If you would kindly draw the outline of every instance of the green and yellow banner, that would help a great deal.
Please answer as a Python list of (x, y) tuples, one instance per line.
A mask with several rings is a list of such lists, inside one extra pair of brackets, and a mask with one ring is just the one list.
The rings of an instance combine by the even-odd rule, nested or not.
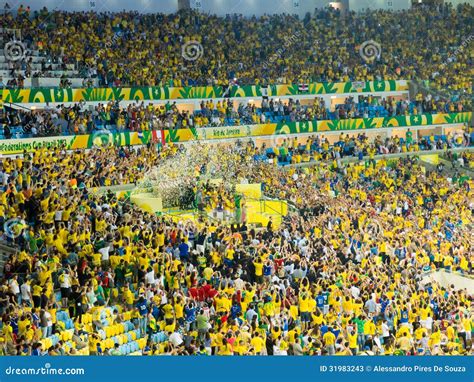
[[(213, 86), (193, 87), (142, 87), (120, 88), (96, 88), (74, 89), (46, 88), (14, 89), (3, 89), (2, 96), (4, 102), (20, 103), (55, 103), (78, 102), (139, 101), (177, 100), (182, 99), (199, 99), (222, 98), (227, 89), (221, 86)], [(233, 86), (228, 94), (232, 97), (260, 97), (264, 95), (273, 96), (283, 96), (311, 94), (316, 95), (329, 94), (391, 92), (408, 90), (408, 81), (400, 81), (390, 80), (388, 81), (347, 82), (331, 83), (312, 83), (303, 89), (300, 85), (275, 85), (263, 86), (259, 85), (239, 86)]]
[(149, 143), (156, 136), (154, 132), (145, 132), (141, 133), (135, 132), (126, 132), (120, 133), (100, 132), (100, 131), (93, 134), (85, 135), (76, 135), (51, 137), (31, 138), (0, 140), (0, 153), (5, 155), (12, 154), (16, 154), (33, 151), (38, 149), (45, 148), (51, 149), (58, 148), (69, 150), (92, 148), (94, 146), (103, 146), (111, 144), (119, 146), (140, 145)]
[(165, 131), (165, 142), (185, 142), (191, 140), (206, 140), (232, 138), (252, 137), (274, 135), (283, 135), (339, 131), (345, 131), (397, 127), (410, 127), (451, 124), (457, 124), (468, 123), (472, 115), (471, 111), (462, 113), (438, 114), (428, 114), (409, 116), (383, 117), (371, 118), (362, 118), (339, 120), (306, 121), (302, 122), (278, 123), (273, 123), (213, 128), (185, 129)]

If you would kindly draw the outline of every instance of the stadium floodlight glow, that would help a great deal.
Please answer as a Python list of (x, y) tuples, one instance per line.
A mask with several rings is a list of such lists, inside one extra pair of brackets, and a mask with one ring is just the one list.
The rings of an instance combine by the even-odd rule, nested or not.
[(335, 9), (342, 9), (343, 6), (342, 6), (341, 2), (337, 2), (339, 1), (335, 2), (329, 2), (329, 7), (331, 7)]

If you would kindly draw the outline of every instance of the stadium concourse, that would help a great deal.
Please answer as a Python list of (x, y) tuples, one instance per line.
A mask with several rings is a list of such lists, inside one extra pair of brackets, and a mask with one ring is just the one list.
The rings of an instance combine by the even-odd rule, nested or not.
[[(225, 18), (193, 12), (144, 15), (129, 12), (113, 13), (46, 11), (33, 15), (22, 7), (15, 15), (5, 12), (0, 18), (12, 30), (20, 29), (29, 48), (57, 65), (76, 63), (87, 79), (96, 80), (100, 86), (179, 84), (228, 84), (229, 79), (251, 84), (296, 83), (384, 79), (429, 80), (438, 91), (409, 98), (382, 98), (374, 94), (346, 99), (333, 111), (318, 97), (304, 107), (297, 96), (290, 100), (262, 99), (259, 106), (202, 98), (192, 114), (178, 109), (171, 100), (164, 105), (107, 103), (52, 107), (43, 104), (33, 111), (5, 105), (2, 142), (43, 139), (46, 143), (0, 158), (0, 228), (2, 257), (5, 246), (12, 252), (5, 258), (0, 283), (0, 354), (9, 355), (473, 355), (472, 290), (436, 281), (450, 279), (445, 272), (464, 280), (473, 276), (474, 246), (474, 201), (472, 121), (448, 119), (454, 123), (402, 126), (366, 130), (215, 140), (198, 139), (183, 143), (164, 140), (131, 147), (117, 143), (75, 150), (65, 145), (47, 147), (48, 138), (108, 128), (137, 135), (152, 130), (181, 131), (188, 127), (233, 126), (271, 121), (290, 122), (466, 112), (472, 108), (472, 59), (467, 50), (452, 51), (472, 29), (472, 5), (444, 6), (397, 12), (377, 11), (342, 16), (334, 10), (320, 10), (303, 21), (287, 15), (248, 18), (231, 16)], [(237, 190), (243, 185), (257, 187), (262, 199), (286, 202), (288, 211), (262, 224), (248, 223), (249, 199)], [(133, 194), (122, 189), (151, 189), (165, 206), (194, 211), (190, 218), (152, 212), (133, 203)], [(383, 57), (364, 63), (355, 46), (376, 30), (383, 46)], [(181, 44), (191, 38), (200, 40), (210, 59), (196, 65), (181, 61)], [(15, 90), (33, 69), (33, 60), (14, 64), (8, 86)], [(272, 58), (286, 34), (298, 36), (285, 55)], [(412, 49), (415, 37), (424, 43), (423, 49)], [(60, 128), (52, 122), (59, 118), (68, 122)], [(314, 40), (318, 41), (318, 53), (311, 51)], [(434, 157), (438, 164), (424, 162)]]

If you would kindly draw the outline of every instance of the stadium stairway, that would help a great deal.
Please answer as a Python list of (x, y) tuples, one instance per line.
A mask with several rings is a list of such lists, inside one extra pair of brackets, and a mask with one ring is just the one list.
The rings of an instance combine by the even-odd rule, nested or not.
[(17, 252), (17, 248), (8, 243), (1, 241), (0, 242), (0, 276), (3, 276), (4, 265), (10, 255), (14, 254)]
[[(100, 344), (102, 351), (114, 348), (114, 344), (119, 344), (118, 350), (124, 355), (140, 352), (146, 345), (146, 339), (135, 325), (131, 322), (133, 312), (129, 311), (121, 313), (124, 319), (122, 323), (113, 323), (112, 314), (115, 309), (120, 313), (121, 307), (115, 306), (113, 307), (93, 307), (90, 312), (82, 315), (82, 323), (74, 322), (70, 317), (68, 311), (63, 310), (56, 312), (56, 317), (57, 321), (56, 326), (61, 330), (51, 336), (41, 339), (41, 343), (44, 349), (48, 349), (52, 346), (56, 345), (61, 339), (64, 343), (64, 348), (67, 352), (71, 349), (76, 349), (76, 354), (81, 355), (89, 355), (89, 346), (84, 347), (83, 349), (77, 350), (75, 344), (72, 340), (75, 329), (82, 330), (86, 332), (94, 332), (92, 323), (98, 321), (103, 326), (97, 332), (101, 339)], [(81, 335), (82, 340), (88, 343), (86, 335)]]

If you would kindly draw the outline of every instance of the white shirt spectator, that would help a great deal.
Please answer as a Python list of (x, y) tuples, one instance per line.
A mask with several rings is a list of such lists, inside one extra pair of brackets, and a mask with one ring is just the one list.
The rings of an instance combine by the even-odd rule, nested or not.
[(247, 321), (251, 323), (252, 322), (254, 317), (259, 315), (257, 313), (254, 309), (250, 308), (252, 309), (247, 310), (246, 315), (246, 317)]
[(154, 285), (156, 281), (155, 280), (155, 276), (153, 268), (152, 270), (146, 273), (144, 277), (145, 284), (149, 284)]
[(145, 293), (145, 297), (147, 301), (151, 301), (155, 295), (153, 291), (154, 290), (148, 289), (147, 289)]
[(4, 184), (2, 185), (7, 185), (9, 177), (10, 177), (10, 174), (9, 174), (5, 172), (0, 172), (0, 183)]
[(433, 320), (433, 318), (432, 317), (428, 317), (424, 320), (421, 320), (420, 322), (422, 326), (430, 331), (432, 330)]
[(20, 288), (18, 283), (16, 279), (10, 279), (8, 282), (8, 283), (10, 287), (10, 291), (15, 295), (21, 294), (20, 293)]
[(107, 246), (100, 249), (99, 248), (99, 253), (101, 253), (102, 257), (101, 256), (102, 261), (108, 261), (109, 259), (110, 246)]
[(355, 299), (359, 298), (360, 293), (360, 289), (358, 287), (354, 286), (352, 286), (351, 289), (351, 294)]
[(276, 356), (284, 356), (288, 355), (286, 350), (280, 349), (280, 346), (276, 344), (273, 347), (273, 354)]
[(61, 210), (57, 211), (55, 213), (55, 221), (59, 222), (62, 221), (62, 217), (63, 211)]
[(60, 285), (61, 288), (69, 288), (71, 287), (71, 283), (70, 276), (68, 273), (65, 273), (59, 277)]
[(386, 323), (382, 323), (382, 337), (386, 338), (390, 336), (390, 331), (389, 327)]
[(291, 274), (293, 273), (294, 269), (294, 263), (291, 263), (291, 264), (284, 266), (284, 267), (286, 274), (292, 275)]
[(50, 315), (49, 311), (45, 310), (45, 311), (44, 315), (47, 323), (47, 326), (50, 327), (53, 325), (51, 313)]
[(30, 301), (31, 289), (31, 285), (25, 282), (20, 286), (22, 299), (24, 301)]
[(243, 290), (245, 286), (245, 282), (241, 279), (239, 278), (234, 281), (235, 289), (238, 290)]
[(178, 346), (182, 344), (183, 342), (183, 340), (181, 334), (177, 332), (174, 332), (170, 335), (169, 340), (174, 346)]

